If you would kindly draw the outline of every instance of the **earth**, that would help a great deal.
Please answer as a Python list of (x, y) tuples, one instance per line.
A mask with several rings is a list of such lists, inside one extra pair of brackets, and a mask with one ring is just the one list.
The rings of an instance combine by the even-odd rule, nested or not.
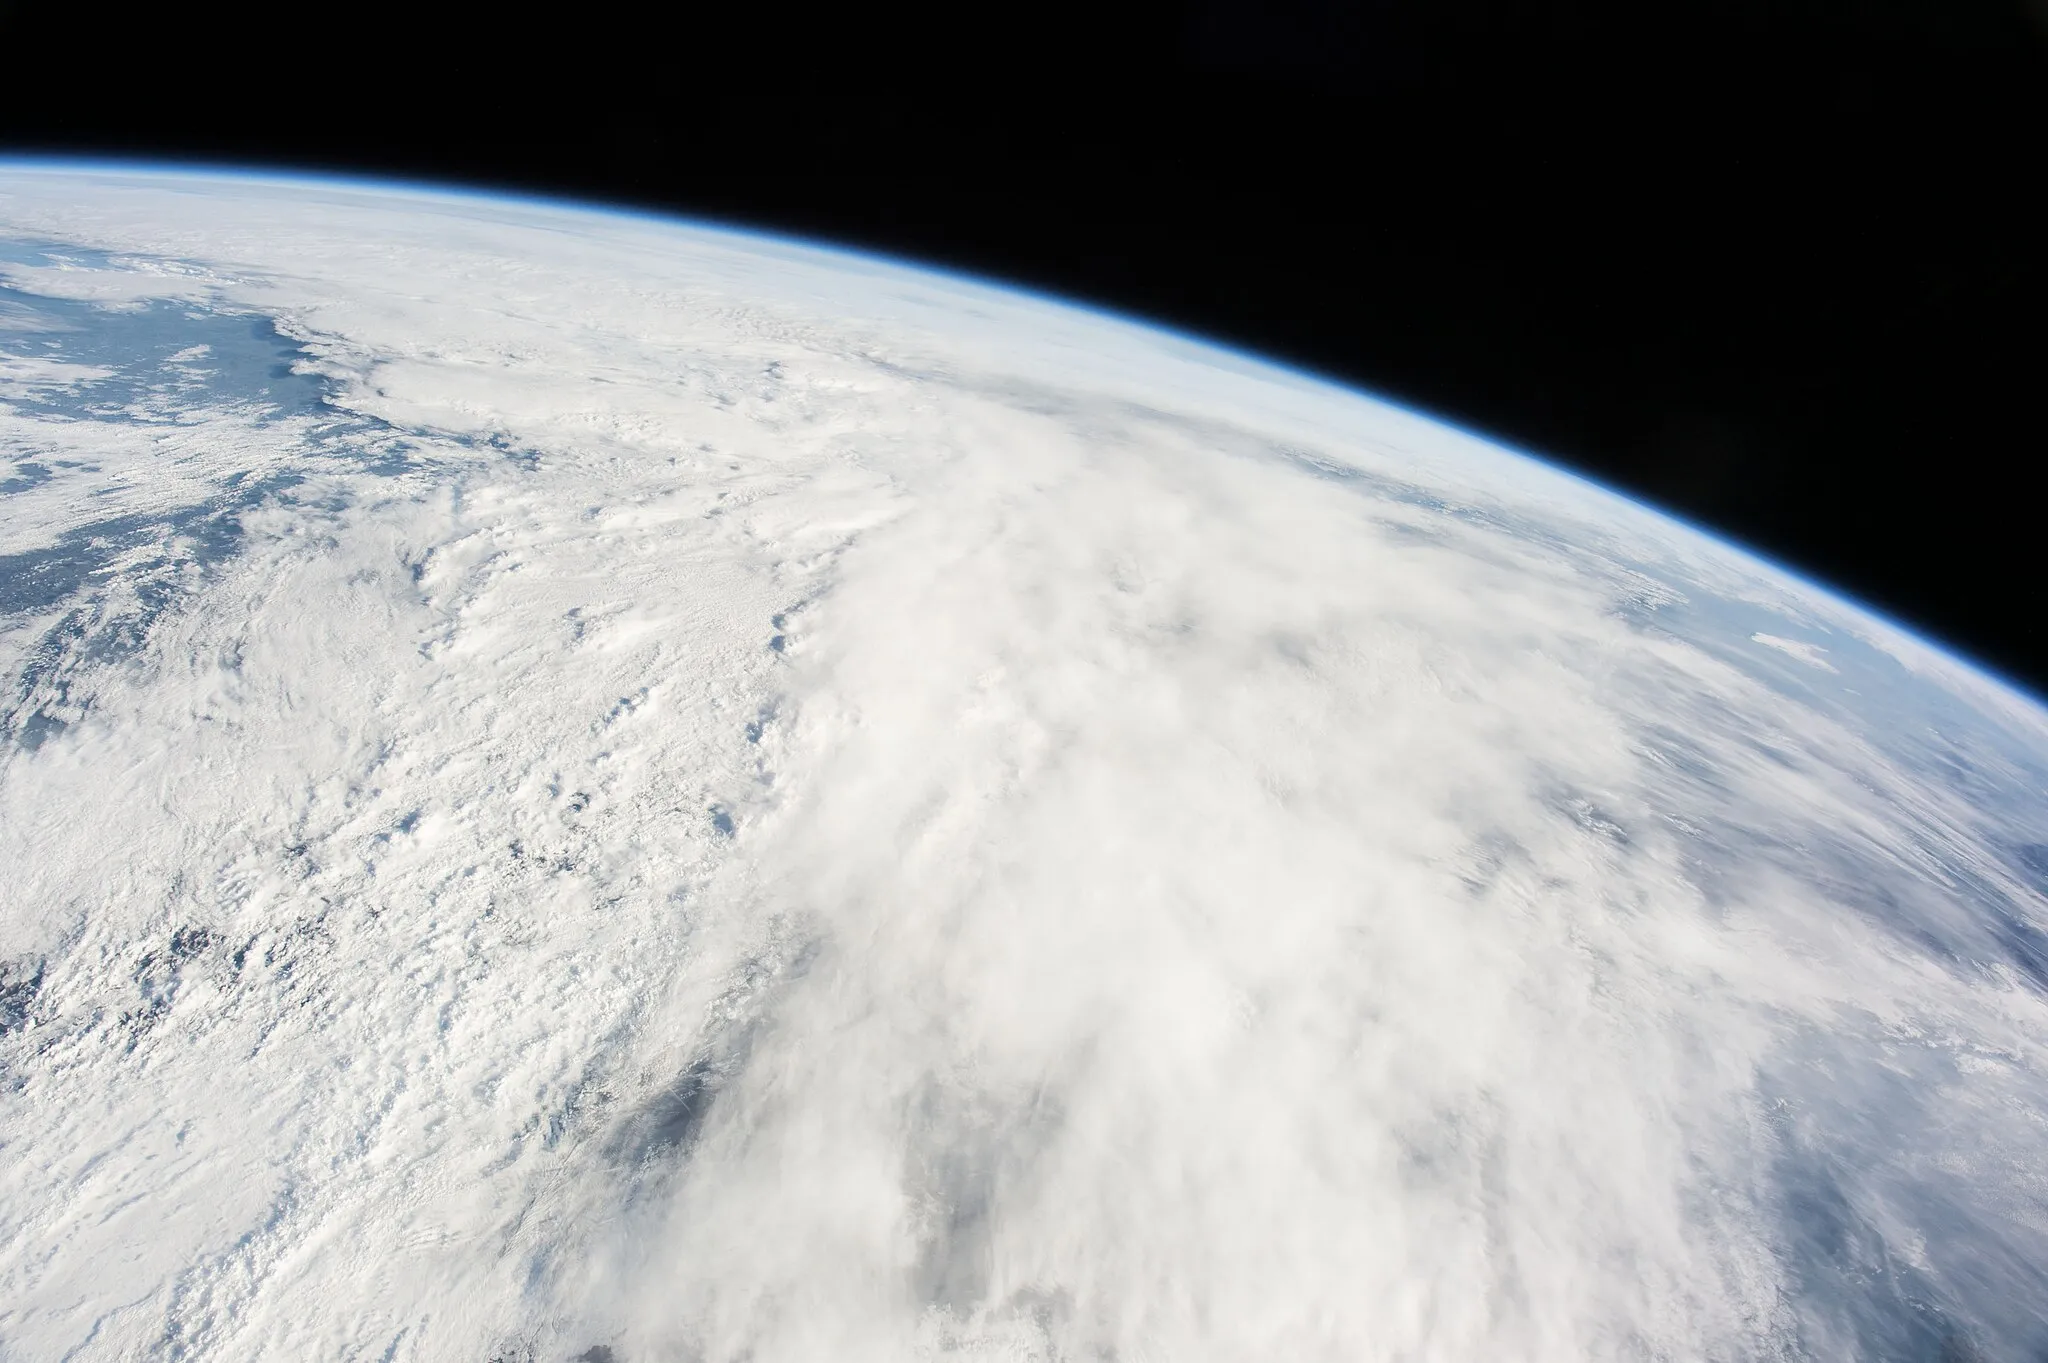
[(1538, 460), (1391, 404), (1192, 339), (985, 283), (798, 242), (566, 205), (341, 182), (15, 162), (0, 175), (0, 1086), (0, 1358), (775, 1363), (785, 1360), (2025, 1360), (2048, 1357), (2048, 713), (2030, 696), (1830, 591)]

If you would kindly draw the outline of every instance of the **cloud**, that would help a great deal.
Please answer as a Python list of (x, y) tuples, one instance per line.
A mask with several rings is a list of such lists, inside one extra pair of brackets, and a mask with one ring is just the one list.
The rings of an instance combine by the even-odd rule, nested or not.
[[(2048, 761), (2038, 710), (1990, 713), (1976, 787), (1913, 766), (1849, 705), (1802, 700), (1743, 658), (1788, 636), (1722, 628), (1698, 603), (1861, 629), (1853, 612), (1649, 513), (1414, 416), (1188, 342), (935, 276), (633, 220), (318, 186), (14, 174), (0, 209), (18, 228), (167, 265), (129, 282), (211, 280), (201, 304), (273, 315), (356, 427), (262, 425), (203, 479), (270, 457), (292, 480), (237, 511), (242, 538), (85, 691), (61, 735), (0, 765), (0, 855), (27, 869), (3, 933), (37, 983), (2, 1056), (28, 1098), (10, 1111), (0, 1279), (23, 1348), (144, 1351), (171, 1337), (218, 1356), (801, 1358), (1886, 1356), (1943, 1334), (2000, 1357), (2041, 1338), (2039, 1134), (2048, 1012), (2026, 966), (2043, 902), (2001, 840), (2032, 817), (2026, 764)], [(1975, 710), (1926, 673), (1911, 701)]]
[(1751, 641), (1784, 653), (1813, 668), (1832, 673), (1838, 670), (1824, 658), (1827, 649), (1817, 645), (1758, 632), (1750, 635)]
[(0, 354), (0, 400), (20, 398), (54, 389), (73, 389), (109, 376), (111, 372), (103, 367), (66, 363), (37, 357)]

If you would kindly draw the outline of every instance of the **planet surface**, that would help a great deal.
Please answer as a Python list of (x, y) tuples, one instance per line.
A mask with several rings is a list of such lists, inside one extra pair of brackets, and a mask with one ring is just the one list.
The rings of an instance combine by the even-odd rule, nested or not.
[(0, 181), (0, 1359), (463, 1360), (481, 1363), (834, 1360), (2027, 1360), (2048, 1357), (2048, 715), (2035, 699), (1829, 591), (1535, 459), (1383, 401), (1181, 336), (983, 283), (806, 244), (588, 208), (363, 184), (13, 163)]

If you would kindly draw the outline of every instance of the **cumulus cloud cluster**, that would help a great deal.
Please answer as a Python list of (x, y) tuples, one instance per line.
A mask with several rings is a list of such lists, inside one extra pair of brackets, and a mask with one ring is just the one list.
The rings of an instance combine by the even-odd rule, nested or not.
[[(0, 854), (15, 871), (0, 913), (0, 1356), (614, 1360), (2031, 1358), (2048, 1343), (2047, 716), (2020, 697), (1819, 592), (1605, 493), (1411, 414), (1175, 338), (970, 283), (797, 246), (570, 210), (345, 187), (14, 168), (0, 178), (0, 285), (87, 328), (157, 306), (254, 323), (324, 396), (316, 412), (172, 378), (114, 412), (49, 406), (112, 381), (26, 330), (0, 333), (0, 440), (46, 472), (0, 520), (16, 582), (117, 515), (146, 528), (6, 618), (15, 696), (0, 774)], [(157, 586), (112, 651), (87, 627), (146, 566)], [(233, 516), (231, 553), (178, 552), (178, 527)], [(190, 511), (95, 507), (92, 481)], [(161, 363), (227, 367), (182, 337)]]

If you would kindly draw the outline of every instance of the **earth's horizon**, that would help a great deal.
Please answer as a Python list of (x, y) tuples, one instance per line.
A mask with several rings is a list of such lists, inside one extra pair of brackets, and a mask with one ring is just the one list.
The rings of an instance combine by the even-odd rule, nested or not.
[(1815, 583), (1586, 480), (1420, 413), (1184, 335), (910, 263), (602, 206), (264, 172), (0, 162), (0, 857), (0, 1359), (754, 1360), (2043, 1359), (2048, 1352), (2048, 715), (2038, 698)]

